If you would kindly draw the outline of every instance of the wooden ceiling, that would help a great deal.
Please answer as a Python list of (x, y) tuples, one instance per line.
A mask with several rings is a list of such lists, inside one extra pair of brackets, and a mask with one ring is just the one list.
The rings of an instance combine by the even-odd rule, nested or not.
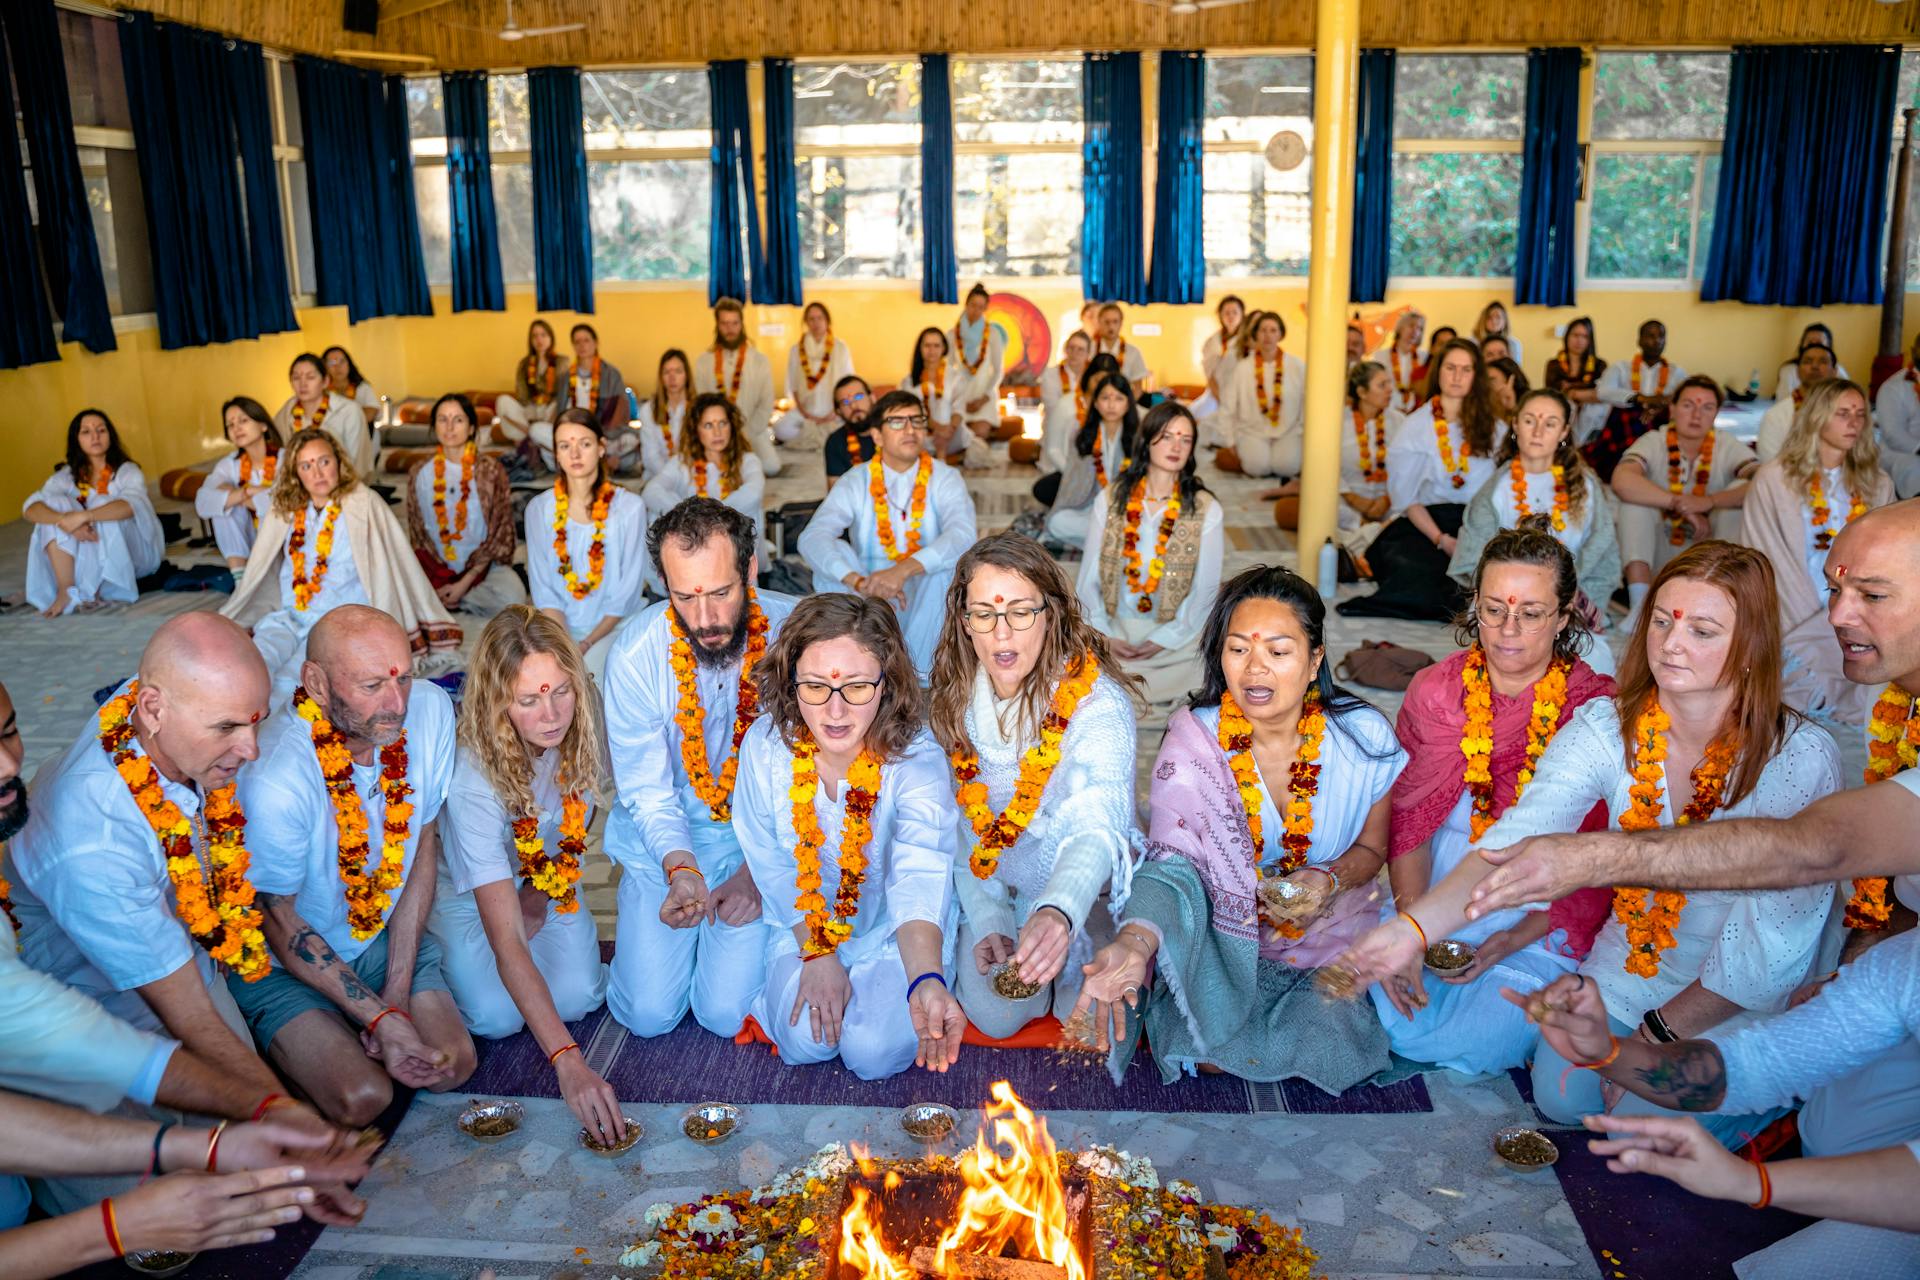
[[(670, 0), (515, 0), (515, 20), (523, 29), (583, 21), (585, 30), (508, 42), (496, 37), (505, 17), (506, 0), (382, 0), (378, 36), (349, 35), (342, 28), (343, 0), (135, 0), (125, 5), (292, 51), (326, 54), (347, 49), (418, 55), (439, 69), (631, 63), (697, 63), (716, 58), (853, 56), (935, 51), (977, 53), (1115, 48), (1292, 49), (1313, 44), (1313, 0), (1247, 0), (1181, 16), (1168, 12), (1165, 0)], [(1367, 45), (1405, 47), (1523, 47), (1542, 44), (1681, 46), (1803, 42), (1920, 42), (1920, 0), (1888, 4), (1873, 0), (1552, 0), (1373, 0), (1362, 7), (1362, 39)]]

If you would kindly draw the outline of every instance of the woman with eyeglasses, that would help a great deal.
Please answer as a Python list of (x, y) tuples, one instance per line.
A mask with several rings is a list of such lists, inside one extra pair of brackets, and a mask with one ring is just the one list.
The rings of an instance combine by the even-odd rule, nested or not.
[(1114, 1050), (1108, 1064), (1117, 1081), (1131, 1059), (1143, 1024), (1164, 1082), (1209, 1067), (1260, 1082), (1299, 1077), (1338, 1094), (1388, 1066), (1387, 1040), (1369, 1010), (1320, 998), (1311, 975), (1377, 919), (1375, 880), (1386, 856), (1390, 788), (1405, 759), (1384, 716), (1334, 682), (1324, 643), (1325, 605), (1311, 585), (1288, 569), (1257, 565), (1227, 583), (1208, 618), (1202, 649), (1201, 687), (1170, 721), (1152, 775), (1147, 859), (1135, 870), (1119, 933), (1090, 963), (1072, 1022), (1091, 1017), (1093, 1043)]
[(835, 1059), (861, 1079), (883, 1079), (914, 1065), (943, 1073), (959, 1054), (967, 1020), (950, 989), (943, 954), (955, 917), (951, 877), (958, 820), (941, 750), (926, 729), (915, 673), (893, 611), (871, 597), (836, 593), (808, 596), (797, 604), (754, 672), (763, 714), (742, 741), (733, 825), (763, 904), (767, 928), (766, 981), (750, 1012), (789, 1066)]
[(838, 478), (796, 542), (798, 551), (813, 573), (816, 591), (846, 591), (880, 600), (897, 610), (915, 668), (924, 677), (931, 669), (948, 585), (955, 564), (978, 535), (974, 503), (960, 472), (922, 449), (930, 425), (923, 402), (906, 390), (895, 390), (880, 398), (869, 421), (877, 427), (878, 455)]
[[(1840, 787), (1839, 752), (1827, 732), (1782, 703), (1782, 658), (1773, 567), (1753, 549), (1711, 540), (1685, 551), (1663, 568), (1622, 664), (1617, 695), (1588, 702), (1569, 717), (1529, 769), (1523, 767), (1524, 791), (1474, 844), (1500, 850), (1535, 835), (1575, 831), (1598, 803), (1607, 806), (1611, 827), (1630, 832), (1727, 818), (1791, 816)], [(1836, 886), (1822, 883), (1787, 890), (1654, 890), (1622, 885), (1612, 891), (1611, 908), (1578, 972), (1599, 989), (1614, 1035), (1663, 1042), (1738, 1028), (1784, 1006), (1801, 984), (1833, 967), (1840, 931), (1828, 928)], [(1396, 1016), (1413, 1014), (1429, 1000), (1420, 974), (1428, 945), (1461, 934), (1472, 889), (1493, 867), (1482, 858), (1464, 856), (1454, 870), (1357, 943), (1334, 966), (1359, 982), (1382, 981)], [(1541, 1044), (1533, 1060), (1534, 1103), (1556, 1124), (1605, 1110), (1637, 1115), (1661, 1111)], [(1732, 1146), (1784, 1112), (1751, 1115), (1712, 1113), (1699, 1118), (1719, 1141)], [(1535, 686), (1535, 724), (1545, 723), (1548, 698)], [(1463, 729), (1462, 750), (1476, 748), (1486, 734)], [(1525, 610), (1528, 600), (1486, 601), (1479, 602)], [(1482, 644), (1492, 630), (1482, 614)]]
[(948, 755), (962, 817), (960, 840), (966, 855), (955, 859), (953, 876), (962, 914), (957, 940), (956, 993), (971, 1022), (991, 1038), (1006, 1039), (1049, 1011), (1064, 1017), (1075, 1004), (1084, 966), (1111, 931), (1111, 918), (1095, 904), (1104, 889), (1114, 912), (1124, 907), (1132, 872), (1138, 680), (1117, 667), (1106, 639), (1083, 621), (1068, 581), (1054, 558), (1032, 539), (1008, 531), (979, 540), (954, 569), (934, 666), (930, 710), (931, 729)]
[(1472, 590), (1484, 549), (1499, 530), (1516, 528), (1531, 515), (1546, 517), (1548, 531), (1573, 554), (1579, 588), (1573, 604), (1586, 630), (1596, 634), (1590, 659), (1596, 670), (1611, 676), (1616, 665), (1605, 639), (1607, 603), (1622, 577), (1613, 503), (1573, 441), (1571, 404), (1558, 392), (1541, 388), (1526, 394), (1518, 401), (1512, 427), (1496, 450), (1494, 472), (1468, 503), (1447, 573), (1464, 589)]

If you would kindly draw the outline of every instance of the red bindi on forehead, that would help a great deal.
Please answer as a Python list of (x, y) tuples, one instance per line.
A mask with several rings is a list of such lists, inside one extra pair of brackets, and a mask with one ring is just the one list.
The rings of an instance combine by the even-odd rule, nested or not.
[(1684, 618), (1684, 611), (1678, 608), (1672, 609), (1672, 616), (1677, 620)]
[(1510, 594), (1507, 598), (1508, 605), (1514, 605), (1518, 603), (1518, 597)]
[(993, 599), (996, 604), (1004, 602), (1004, 597), (1000, 595), (995, 595)]
[(248, 723), (251, 724), (256, 724), (261, 720), (262, 716), (260, 712), (256, 711), (250, 715)]
[(543, 683), (540, 687), (540, 692), (544, 694), (550, 691), (551, 685), (547, 683)]
[(697, 585), (693, 588), (694, 594), (698, 595), (703, 594), (704, 590), (702, 586)]
[(831, 679), (839, 679), (841, 672), (837, 669), (832, 669), (829, 674)]
[(391, 678), (398, 678), (401, 673), (400, 669), (397, 667), (390, 667), (388, 673)]
[(1848, 572), (1848, 566), (1843, 564), (1835, 566), (1835, 576), (1839, 578), (1844, 578)]

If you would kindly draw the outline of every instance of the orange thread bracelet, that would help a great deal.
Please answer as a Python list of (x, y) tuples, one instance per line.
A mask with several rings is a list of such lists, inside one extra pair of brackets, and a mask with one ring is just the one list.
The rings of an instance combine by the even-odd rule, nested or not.
[(1610, 1034), (1611, 1047), (1610, 1051), (1603, 1059), (1590, 1063), (1574, 1063), (1570, 1065), (1577, 1069), (1599, 1071), (1611, 1065), (1618, 1059), (1622, 1046), (1622, 1040), (1618, 1037)]
[(267, 1112), (277, 1104), (292, 1105), (292, 1101), (283, 1094), (276, 1092), (267, 1095), (254, 1110), (249, 1119), (253, 1123), (258, 1123)]
[(101, 1201), (103, 1230), (114, 1257), (125, 1258), (125, 1250), (120, 1237), (111, 1197)]
[(1398, 914), (1400, 918), (1404, 919), (1416, 930), (1423, 948), (1429, 945), (1424, 930), (1415, 918), (1406, 911), (1402, 910)]
[(692, 864), (680, 864), (669, 871), (668, 876), (669, 882), (673, 876), (684, 872), (693, 874), (705, 884), (705, 878), (696, 865)]
[(550, 1066), (555, 1065), (559, 1057), (568, 1052), (580, 1050), (578, 1044), (574, 1042), (569, 1042), (552, 1052), (548, 1058)]
[(1756, 1210), (1762, 1210), (1768, 1208), (1771, 1202), (1772, 1191), (1770, 1177), (1766, 1164), (1762, 1161), (1756, 1159), (1755, 1166), (1760, 1178), (1761, 1188), (1760, 1199), (1749, 1207)]
[(212, 1131), (210, 1136), (207, 1155), (206, 1168), (208, 1172), (217, 1172), (217, 1150), (220, 1139), (229, 1122), (223, 1119)]
[(394, 1006), (390, 1006), (385, 1009), (370, 1022), (365, 1029), (367, 1034), (374, 1034), (381, 1020), (390, 1014), (397, 1014), (411, 1022), (411, 1018), (403, 1011)]

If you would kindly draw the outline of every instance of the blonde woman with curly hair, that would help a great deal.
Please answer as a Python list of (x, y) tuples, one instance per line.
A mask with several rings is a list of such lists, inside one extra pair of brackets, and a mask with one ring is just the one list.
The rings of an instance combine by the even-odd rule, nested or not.
[(252, 628), (253, 637), (273, 676), (273, 706), (284, 704), (298, 682), (308, 631), (330, 609), (347, 604), (369, 605), (392, 616), (407, 634), (414, 657), (458, 647), (462, 633), (438, 598), (414, 555), (405, 527), (387, 504), (363, 484), (339, 441), (323, 427), (309, 427), (292, 436), (283, 450), (271, 497), (237, 590), (220, 612)]
[(605, 785), (603, 721), (581, 655), (563, 623), (527, 604), (515, 604), (494, 617), (482, 631), (471, 660), (458, 734), (460, 749), (441, 823), (445, 858), (430, 930), (443, 951), (443, 971), (465, 1024), (473, 1035), (497, 1040), (527, 1028), (553, 1065), (562, 1096), (585, 1128), (606, 1138), (624, 1137), (624, 1123), (615, 1091), (588, 1064), (565, 1026), (601, 1006), (608, 972), (601, 960), (594, 918), (581, 900), (578, 880), (586, 849), (586, 831)]
[(1846, 576), (1847, 565), (1829, 563), (1828, 551), (1835, 537), (1852, 519), (1892, 500), (1892, 481), (1883, 467), (1864, 388), (1848, 379), (1827, 379), (1806, 388), (1802, 403), (1778, 455), (1755, 470), (1744, 506), (1742, 540), (1771, 559), (1776, 573), (1785, 659), (1785, 699), (1792, 706), (1854, 724), (1865, 724), (1878, 689), (1849, 681), (1827, 612), (1828, 587)]

